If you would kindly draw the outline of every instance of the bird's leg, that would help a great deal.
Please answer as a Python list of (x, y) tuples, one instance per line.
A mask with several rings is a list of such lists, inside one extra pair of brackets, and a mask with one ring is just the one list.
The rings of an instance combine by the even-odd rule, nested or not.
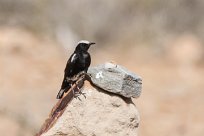
[(80, 89), (76, 83), (76, 86), (77, 90), (81, 90)]
[[(74, 91), (74, 94), (73, 94), (75, 98), (77, 98), (81, 101), (80, 97), (78, 96), (81, 94), (77, 95), (77, 92)], [(75, 84), (77, 89), (79, 89), (77, 85)]]
[[(78, 93), (78, 90), (80, 90), (76, 83), (74, 83), (78, 80), (79, 76), (80, 75), (77, 75), (71, 78), (66, 77), (68, 78), (66, 78), (67, 82), (71, 82), (70, 83), (71, 88), (70, 88), (72, 91), (74, 97), (76, 98), (76, 96), (79, 100), (81, 98), (78, 97), (80, 93)], [(75, 88), (76, 87), (77, 91), (76, 93)], [(75, 87), (74, 86), (75, 84)]]
[(78, 98), (81, 102), (81, 98), (80, 100), (79, 95), (75, 95), (78, 94), (74, 91), (73, 84), (76, 84), (74, 83), (72, 84), (71, 82), (70, 86), (71, 84), (71, 88), (74, 98)]
[(80, 89), (77, 84), (78, 83), (74, 83), (77, 89), (77, 92), (74, 93), (81, 94), (82, 94), (81, 90)]
[(77, 93), (81, 94), (81, 91), (76, 82), (75, 84), (77, 89)]
[(81, 81), (84, 82), (84, 77), (80, 77), (80, 78), (76, 83), (75, 81), (75, 85), (77, 89), (77, 92), (80, 96), (81, 94), (86, 98), (85, 94), (87, 93), (82, 92), (78, 85), (78, 83), (79, 85)]
[(87, 94), (81, 91), (81, 90), (76, 83), (75, 83), (77, 90), (78, 94), (81, 95), (82, 95), (86, 98), (85, 94)]
[(71, 88), (73, 95), (74, 96), (75, 96), (75, 92), (73, 88), (73, 84), (71, 82), (70, 86), (71, 84)]

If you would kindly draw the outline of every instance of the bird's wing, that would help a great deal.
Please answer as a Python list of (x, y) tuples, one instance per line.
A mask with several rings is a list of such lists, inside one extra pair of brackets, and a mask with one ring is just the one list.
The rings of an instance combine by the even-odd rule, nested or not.
[(70, 57), (68, 61), (64, 72), (65, 72), (65, 76), (68, 77), (66, 76), (71, 76), (74, 69), (75, 65), (77, 62), (78, 58), (78, 54), (77, 53), (73, 53)]
[(70, 62), (72, 63), (76, 62), (76, 61), (78, 57), (79, 56), (75, 53), (73, 53), (70, 58)]
[(73, 71), (75, 68), (75, 64), (77, 63), (78, 55), (77, 53), (73, 53), (68, 60), (67, 63), (66, 67), (64, 71), (64, 78), (62, 83), (61, 88), (57, 96), (58, 100), (59, 99), (63, 96), (64, 92), (65, 92), (70, 89), (71, 85), (71, 82), (66, 78), (71, 78), (73, 75)]

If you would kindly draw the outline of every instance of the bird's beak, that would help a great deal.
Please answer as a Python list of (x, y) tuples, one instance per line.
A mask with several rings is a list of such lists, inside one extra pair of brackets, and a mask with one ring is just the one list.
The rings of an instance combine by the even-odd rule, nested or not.
[(96, 43), (92, 42), (90, 43), (88, 44), (91, 45), (95, 44)]

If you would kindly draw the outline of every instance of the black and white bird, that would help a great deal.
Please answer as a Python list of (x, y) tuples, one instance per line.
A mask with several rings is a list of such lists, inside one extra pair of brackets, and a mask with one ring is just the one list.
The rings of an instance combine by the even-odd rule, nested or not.
[(95, 43), (84, 40), (80, 40), (82, 41), (79, 41), (77, 46), (76, 47), (74, 52), (70, 57), (67, 62), (66, 67), (64, 71), (64, 78), (62, 83), (61, 88), (57, 96), (57, 99), (61, 99), (64, 93), (68, 91), (71, 88), (72, 84), (72, 83), (69, 79), (81, 72), (85, 72), (86, 73), (90, 65), (91, 61), (91, 57), (89, 53), (88, 52), (89, 47)]

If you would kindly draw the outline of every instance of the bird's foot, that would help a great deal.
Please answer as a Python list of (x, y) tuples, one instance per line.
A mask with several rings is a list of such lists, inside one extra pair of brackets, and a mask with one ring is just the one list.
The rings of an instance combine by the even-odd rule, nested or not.
[(80, 92), (75, 92), (75, 96), (78, 96), (83, 95), (86, 100), (86, 93), (79, 91)]
[(80, 94), (76, 94), (75, 92), (74, 97), (74, 98), (79, 99), (81, 102), (81, 98), (80, 97), (79, 98)]
[(75, 98), (80, 100), (81, 102), (81, 100), (80, 96), (83, 95), (86, 100), (86, 96), (85, 93), (80, 93), (82, 94), (75, 94), (74, 97)]
[(86, 100), (86, 95), (85, 94), (87, 93), (81, 93), (81, 95), (83, 95)]
[(77, 96), (83, 95), (84, 97), (85, 98), (86, 98), (85, 94), (87, 94), (81, 91), (81, 90), (77, 85), (76, 83), (76, 85), (77, 91), (75, 91), (75, 95), (79, 95)]

